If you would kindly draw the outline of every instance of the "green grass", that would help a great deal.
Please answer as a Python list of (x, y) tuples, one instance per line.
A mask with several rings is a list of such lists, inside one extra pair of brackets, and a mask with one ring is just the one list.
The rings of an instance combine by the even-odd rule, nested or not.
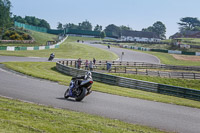
[(96, 132), (109, 133), (120, 133), (124, 132), (131, 133), (131, 132), (138, 133), (159, 133), (163, 132), (153, 128), (126, 123), (118, 120), (114, 120), (84, 113), (76, 112), (62, 109), (58, 109), (50, 107), (27, 103), (0, 97), (0, 132), (9, 133), (24, 133), (31, 132), (29, 133), (40, 132), (50, 132), (59, 133), (63, 132), (85, 133), (92, 133)]
[(163, 84), (165, 84), (169, 85), (182, 87), (187, 88), (193, 89), (200, 90), (200, 80), (186, 79), (170, 78), (154, 77), (141, 75), (125, 74), (115, 73), (110, 74), (113, 75), (129, 78), (140, 80), (142, 80), (152, 82)]
[(57, 40), (58, 36), (56, 35), (45, 33), (33, 31), (30, 31), (32, 37), (35, 39), (36, 43), (37, 44), (42, 45), (46, 45), (46, 42), (49, 41), (53, 41)]
[[(120, 87), (118, 86), (114, 86), (97, 82), (94, 82), (94, 84), (92, 88), (93, 90), (106, 93), (123, 96), (134, 98), (144, 99), (147, 100), (160, 102), (173, 104), (191, 107), (200, 108), (200, 102), (171, 96), (158, 94), (156, 93), (149, 92), (138, 90)], [(50, 62), (39, 62), (41, 63), (33, 62), (9, 62), (7, 63), (2, 63), (4, 64), (8, 67), (15, 70), (28, 75), (41, 78), (59, 82), (61, 84), (67, 85), (70, 83), (71, 77), (56, 71), (55, 64), (56, 63)]]
[(179, 38), (177, 39), (181, 39), (183, 44), (196, 45), (200, 45), (200, 38)]
[(49, 57), (50, 53), (55, 53), (55, 57), (57, 58), (61, 58), (76, 59), (81, 57), (83, 59), (91, 59), (95, 58), (98, 60), (115, 60), (119, 57), (116, 54), (97, 48), (80, 43), (72, 42), (77, 38), (71, 37), (68, 38), (70, 39), (66, 41), (62, 44), (61, 44), (60, 48), (47, 50), (43, 50), (27, 51), (0, 51), (0, 55), (17, 56), (35, 57)]
[[(153, 52), (147, 51), (149, 52), (144, 52), (146, 53), (152, 54), (153, 55), (159, 58), (160, 59), (162, 64), (172, 65), (176, 65), (189, 66), (200, 66), (200, 62), (190, 61), (178, 60), (176, 59), (171, 55), (167, 53)], [(141, 51), (143, 52), (145, 51)]]

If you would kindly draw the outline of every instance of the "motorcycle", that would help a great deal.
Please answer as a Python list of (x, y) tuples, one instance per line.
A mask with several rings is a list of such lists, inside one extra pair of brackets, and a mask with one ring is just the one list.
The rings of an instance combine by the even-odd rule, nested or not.
[(52, 61), (54, 59), (55, 55), (53, 54), (54, 53), (50, 54), (50, 56), (48, 60), (48, 61)]
[(70, 83), (69, 88), (65, 91), (64, 95), (64, 99), (65, 97), (66, 99), (70, 97), (75, 98), (76, 101), (80, 101), (84, 99), (83, 98), (91, 93), (91, 89), (93, 82), (93, 80), (91, 76), (91, 72), (89, 72), (90, 74), (88, 75), (87, 73), (85, 76), (81, 76), (85, 78), (83, 80), (79, 80), (80, 78), (81, 77), (73, 78), (72, 79)]

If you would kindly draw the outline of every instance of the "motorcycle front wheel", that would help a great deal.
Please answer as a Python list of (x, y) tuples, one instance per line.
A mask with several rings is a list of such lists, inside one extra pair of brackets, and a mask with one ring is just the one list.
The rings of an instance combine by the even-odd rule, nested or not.
[(65, 91), (64, 96), (64, 98), (67, 98), (65, 99), (69, 98), (69, 88)]

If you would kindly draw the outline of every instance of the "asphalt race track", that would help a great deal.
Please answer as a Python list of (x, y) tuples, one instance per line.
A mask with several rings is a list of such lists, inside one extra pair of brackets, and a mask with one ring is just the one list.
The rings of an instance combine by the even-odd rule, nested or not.
[[(93, 44), (89, 42), (85, 42), (85, 44), (95, 47), (107, 50), (113, 52), (117, 54), (119, 58), (119, 61), (125, 61), (140, 62), (144, 62), (148, 63), (159, 64), (160, 62), (160, 60), (155, 56), (148, 54), (144, 53), (131, 50), (127, 49), (113, 47), (112, 46), (109, 50), (107, 46), (99, 44)], [(125, 54), (123, 55), (122, 56), (122, 51)]]
[[(157, 128), (164, 130), (185, 133), (200, 133), (200, 109), (191, 108), (187, 107), (168, 104), (131, 98), (113, 95), (98, 92), (94, 92), (83, 100), (82, 102), (76, 102), (72, 99), (67, 100), (62, 97), (67, 86), (60, 85), (56, 83), (45, 80), (35, 78), (12, 72), (4, 69), (1, 64), (0, 71), (0, 95), (13, 98), (51, 106), (77, 111), (84, 112), (91, 114), (100, 115), (114, 119), (118, 119), (127, 122), (145, 125)], [(16, 57), (0, 56), (0, 62), (11, 61), (47, 61), (47, 58), (38, 58)]]

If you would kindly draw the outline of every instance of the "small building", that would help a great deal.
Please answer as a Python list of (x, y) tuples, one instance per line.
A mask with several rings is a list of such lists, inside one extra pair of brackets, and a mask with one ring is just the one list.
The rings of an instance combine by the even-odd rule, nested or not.
[(132, 31), (124, 30), (123, 32), (122, 30), (121, 37), (121, 41), (128, 41), (143, 42), (160, 42), (161, 40), (156, 33), (152, 32), (136, 31)]

